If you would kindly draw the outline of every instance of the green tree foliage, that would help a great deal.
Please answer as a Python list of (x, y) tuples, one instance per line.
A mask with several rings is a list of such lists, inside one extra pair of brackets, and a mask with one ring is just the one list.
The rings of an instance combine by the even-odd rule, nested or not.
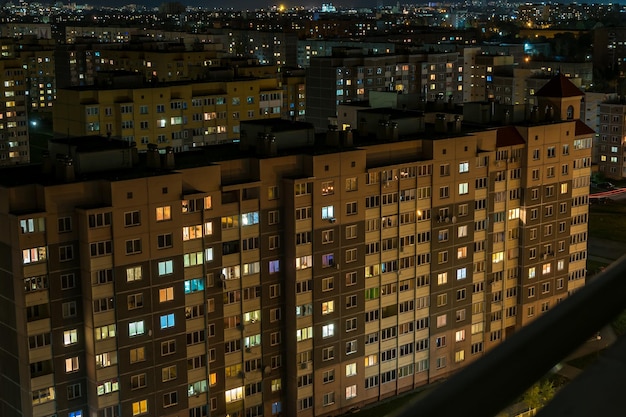
[(553, 384), (549, 379), (544, 379), (544, 380), (537, 382), (526, 391), (523, 396), (523, 402), (531, 409), (538, 409), (542, 407), (546, 404), (553, 398), (555, 393), (555, 389)]

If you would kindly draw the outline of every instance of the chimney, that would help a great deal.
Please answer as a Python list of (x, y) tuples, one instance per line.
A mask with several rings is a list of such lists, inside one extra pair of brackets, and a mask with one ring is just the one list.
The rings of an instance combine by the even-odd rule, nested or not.
[(438, 133), (446, 133), (447, 131), (447, 126), (446, 115), (442, 113), (438, 113), (437, 115), (436, 113), (435, 126), (435, 132)]
[(160, 168), (161, 166), (159, 153), (158, 148), (156, 144), (148, 144), (146, 164), (148, 168)]
[(166, 152), (164, 156), (163, 157), (162, 163), (163, 163), (162, 167), (165, 169), (171, 170), (175, 169), (175, 165), (174, 152), (172, 147), (168, 146), (167, 148), (166, 146)]

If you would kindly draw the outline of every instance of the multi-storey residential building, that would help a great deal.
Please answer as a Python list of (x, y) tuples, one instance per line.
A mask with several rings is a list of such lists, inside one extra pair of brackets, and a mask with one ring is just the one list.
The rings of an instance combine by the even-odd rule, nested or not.
[(594, 46), (593, 63), (594, 67), (601, 68), (609, 74), (615, 73), (622, 77), (626, 76), (626, 70), (624, 66), (626, 55), (626, 46), (623, 44), (626, 39), (626, 27), (600, 27), (593, 31), (594, 38), (593, 41)]
[(362, 50), (364, 54), (370, 53), (375, 54), (395, 54), (396, 44), (389, 42), (369, 42), (361, 40), (354, 40), (344, 39), (338, 40), (314, 39), (310, 39), (298, 40), (297, 45), (297, 65), (302, 68), (306, 68), (309, 64), (310, 58), (318, 56), (332, 56), (332, 48), (358, 48)]
[(578, 120), (581, 92), (559, 76), (537, 93), (541, 114), (535, 107), (528, 120), (500, 127), (483, 117), (482, 102), (467, 111), (468, 127), (445, 115), (371, 109), (358, 116), (359, 126), (352, 132), (329, 131), (324, 142), (313, 147), (313, 127), (305, 123), (274, 120), (244, 123), (240, 147), (230, 144), (187, 153), (159, 155), (156, 146), (139, 156), (122, 141), (91, 137), (51, 141), (50, 154), (60, 156), (37, 166), (8, 168), (0, 178), (1, 300), (2, 341), (0, 348), (4, 393), (0, 398), (4, 417), (64, 415), (73, 416), (324, 416), (340, 414), (446, 377), (468, 364), (584, 284), (591, 142), (594, 132)]
[(598, 134), (596, 147), (598, 170), (608, 178), (620, 180), (626, 176), (626, 164), (624, 156), (625, 148), (623, 139), (626, 134), (626, 103), (620, 99), (609, 100), (599, 104), (599, 119)]
[(26, 98), (28, 111), (50, 111), (56, 94), (54, 47), (54, 41), (44, 38), (39, 38), (33, 35), (24, 35), (18, 38), (2, 38), (0, 48), (2, 58), (11, 58), (21, 60), (24, 72), (27, 91)]
[(146, 80), (153, 80), (164, 82), (187, 80), (197, 80), (206, 77), (207, 69), (211, 67), (216, 67), (220, 65), (216, 50), (204, 50), (204, 44), (198, 44), (198, 50), (189, 49), (182, 43), (173, 44), (164, 42), (152, 42), (143, 43), (110, 45), (106, 48), (100, 49), (98, 63), (101, 70), (124, 70), (142, 73)]
[(282, 68), (280, 74), (282, 77), (283, 101), (282, 110), (284, 119), (303, 121), (305, 120), (306, 106), (306, 79), (304, 69), (296, 69)]
[(458, 81), (458, 53), (371, 55), (364, 56), (360, 49), (335, 49), (334, 56), (312, 58), (307, 69), (306, 102), (307, 121), (313, 123), (317, 130), (325, 130), (329, 123), (329, 118), (337, 117), (337, 104), (368, 100), (369, 91), (394, 91), (400, 93), (419, 93), (422, 100), (458, 101), (463, 88), (462, 81)]
[(0, 59), (0, 72), (2, 76), (0, 87), (0, 165), (11, 165), (21, 163), (26, 163), (30, 161), (28, 128), (27, 123), (27, 95), (26, 76), (22, 60), (18, 59)]
[(105, 135), (121, 138), (128, 142), (137, 142), (139, 150), (146, 150), (148, 145), (171, 146), (177, 151), (239, 139), (239, 125), (241, 121), (262, 118), (280, 118), (282, 109), (282, 90), (276, 77), (266, 78), (237, 78), (227, 81), (186, 82), (154, 84), (145, 83), (142, 76), (131, 73), (125, 81), (115, 74), (100, 86), (67, 88), (59, 89), (54, 109), (54, 129), (57, 134), (63, 136)]
[(297, 35), (292, 32), (286, 32), (277, 30), (242, 29), (223, 28), (222, 33), (228, 35), (228, 52), (236, 56), (251, 56), (257, 59), (262, 65), (284, 65), (293, 67), (297, 65)]

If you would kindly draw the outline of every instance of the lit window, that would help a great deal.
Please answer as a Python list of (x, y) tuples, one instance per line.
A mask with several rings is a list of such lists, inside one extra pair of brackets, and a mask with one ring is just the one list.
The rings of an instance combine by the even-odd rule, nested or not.
[(175, 317), (173, 313), (169, 313), (171, 314), (164, 315), (160, 317), (160, 325), (161, 329), (164, 329), (172, 327), (175, 325)]
[(324, 325), (322, 328), (322, 337), (325, 338), (334, 336), (334, 324), (330, 323), (332, 324)]
[(159, 290), (159, 301), (161, 302), (170, 301), (174, 299), (174, 294), (173, 287), (168, 287)]
[(65, 361), (65, 372), (67, 373), (74, 372), (79, 370), (79, 358), (77, 357), (70, 357), (72, 358), (67, 358)]
[(225, 391), (225, 399), (226, 403), (229, 403), (243, 399), (243, 387), (237, 387), (232, 389)]
[(70, 330), (64, 331), (64, 345), (67, 346), (77, 343), (77, 331), (76, 329), (72, 329)]
[(138, 416), (136, 415), (144, 414), (148, 412), (148, 407), (147, 400), (140, 400), (142, 401), (134, 402), (132, 405), (132, 410), (133, 416)]
[(145, 329), (144, 328), (144, 322), (143, 320), (141, 321), (131, 322), (128, 324), (129, 332), (129, 336), (131, 337), (144, 334)]

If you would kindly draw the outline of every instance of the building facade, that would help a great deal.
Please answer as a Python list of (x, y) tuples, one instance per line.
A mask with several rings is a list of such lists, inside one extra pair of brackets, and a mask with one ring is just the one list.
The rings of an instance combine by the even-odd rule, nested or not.
[(121, 138), (129, 143), (136, 142), (140, 151), (145, 151), (150, 143), (161, 147), (172, 146), (176, 152), (194, 147), (231, 141), (239, 139), (239, 125), (241, 121), (263, 118), (280, 118), (283, 104), (282, 97), (283, 92), (276, 78), (245, 78), (228, 81), (202, 82), (183, 82), (170, 84), (146, 85), (142, 76), (131, 75), (125, 85), (105, 87), (80, 87), (59, 89), (54, 108), (54, 129), (57, 134), (63, 136), (105, 135)]
[(626, 104), (619, 99), (613, 99), (599, 104), (599, 119), (598, 134), (596, 148), (597, 155), (598, 171), (608, 178), (619, 180), (626, 176), (626, 166), (624, 156), (624, 138), (626, 134)]
[(28, 163), (30, 159), (28, 127), (27, 122), (27, 94), (26, 71), (21, 59), (0, 59), (0, 68), (3, 78), (0, 88), (1, 97), (0, 102), (0, 135), (0, 166)]
[[(222, 146), (198, 152), (160, 155), (152, 145), (141, 164), (126, 143), (98, 138), (54, 142), (50, 154), (67, 152), (68, 156), (43, 164), (43, 177), (32, 167), (14, 168), (1, 178), (2, 282), (0, 289), (3, 339), (0, 346), (6, 395), (1, 397), (4, 416), (222, 416), (326, 416), (339, 414), (447, 377), (467, 365), (584, 284), (591, 147), (594, 132), (578, 120), (581, 95), (570, 95), (574, 90), (549, 83), (540, 93), (539, 102), (552, 110), (515, 125), (471, 130), (438, 117), (414, 135), (400, 138), (366, 124), (357, 127), (359, 146), (354, 148), (350, 132), (331, 131), (313, 150), (293, 145), (311, 130), (286, 121), (260, 125), (244, 122), (245, 147)], [(375, 121), (385, 116), (370, 110), (367, 114)]]

